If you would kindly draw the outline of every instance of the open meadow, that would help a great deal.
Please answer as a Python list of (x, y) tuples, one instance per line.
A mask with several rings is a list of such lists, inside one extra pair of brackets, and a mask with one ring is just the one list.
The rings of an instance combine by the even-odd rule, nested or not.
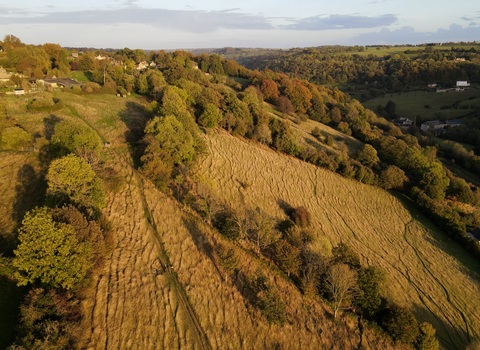
[[(385, 107), (389, 100), (396, 104), (396, 114), (413, 120), (415, 117), (420, 116), (423, 121), (441, 119), (454, 119), (471, 113), (470, 106), (480, 106), (480, 90), (473, 89), (469, 89), (464, 91), (443, 93), (420, 91), (393, 93), (371, 99), (362, 103), (364, 107), (376, 111), (379, 104)], [(451, 105), (458, 101), (459, 108), (441, 109), (442, 106)], [(463, 109), (464, 106), (468, 108)]]
[[(378, 188), (360, 184), (325, 170), (233, 137), (222, 131), (207, 137), (211, 153), (202, 163), (198, 173), (214, 182), (214, 191), (234, 206), (244, 205), (252, 208), (259, 207), (271, 215), (280, 219), (285, 217), (283, 207), (287, 204), (293, 207), (304, 206), (312, 214), (313, 224), (319, 236), (327, 236), (335, 246), (342, 241), (353, 247), (361, 256), (365, 264), (381, 267), (389, 273), (388, 293), (395, 300), (404, 305), (413, 305), (413, 311), (420, 320), (432, 323), (443, 346), (449, 349), (463, 349), (470, 337), (478, 337), (480, 326), (480, 305), (474, 301), (480, 291), (479, 278), (475, 271), (479, 271), (480, 264), (471, 258), (455, 243), (448, 240), (446, 236), (418, 213), (408, 211), (399, 199)], [(246, 190), (242, 183), (252, 184)]]

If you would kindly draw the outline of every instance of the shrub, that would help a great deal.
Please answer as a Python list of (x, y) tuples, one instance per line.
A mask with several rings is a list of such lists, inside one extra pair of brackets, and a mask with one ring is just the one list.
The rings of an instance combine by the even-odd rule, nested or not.
[(302, 206), (300, 207), (295, 208), (292, 214), (292, 220), (296, 225), (301, 227), (303, 228), (307, 227), (311, 225), (311, 216), (307, 209)]

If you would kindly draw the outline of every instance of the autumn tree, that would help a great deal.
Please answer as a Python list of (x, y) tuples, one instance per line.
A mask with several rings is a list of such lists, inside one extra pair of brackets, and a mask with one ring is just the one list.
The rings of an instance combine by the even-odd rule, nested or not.
[(279, 95), (279, 93), (277, 85), (273, 80), (269, 79), (265, 79), (264, 81), (263, 79), (260, 89), (261, 93), (262, 92), (264, 99), (270, 102), (274, 102), (278, 99)]
[(277, 101), (278, 110), (283, 113), (286, 114), (290, 115), (294, 113), (294, 108), (292, 103), (288, 97), (282, 95), (282, 96), (279, 97)]
[(264, 212), (259, 208), (256, 208), (256, 210), (249, 212), (250, 218), (248, 223), (249, 227), (249, 236), (256, 246), (257, 252), (259, 254), (265, 250), (269, 246), (275, 244), (280, 238), (281, 234), (275, 228), (275, 223), (274, 219)]
[(299, 80), (295, 80), (292, 85), (287, 87), (284, 92), (291, 102), (294, 108), (295, 112), (303, 114), (307, 112), (307, 110), (311, 107), (311, 103), (312, 95), (309, 89), (303, 85)]
[(425, 322), (419, 325), (420, 333), (417, 343), (416, 348), (419, 350), (439, 350), (439, 343), (435, 335), (436, 331), (431, 324)]
[(332, 301), (334, 310), (334, 316), (336, 319), (339, 309), (350, 304), (354, 295), (357, 293), (357, 279), (356, 274), (347, 264), (337, 264), (330, 267), (327, 273), (325, 281), (325, 286)]
[(84, 278), (90, 266), (90, 247), (88, 243), (79, 243), (72, 226), (68, 225), (57, 225), (46, 207), (34, 209), (26, 214), (19, 232), (18, 239), (20, 243), (15, 251), (15, 257), (12, 264), (17, 270), (15, 277), (20, 285), (25, 285), (29, 283), (41, 282), (52, 287), (59, 287), (70, 289)]
[(390, 165), (381, 172), (379, 179), (379, 186), (387, 190), (394, 188), (401, 188), (408, 179), (403, 170), (394, 165)]

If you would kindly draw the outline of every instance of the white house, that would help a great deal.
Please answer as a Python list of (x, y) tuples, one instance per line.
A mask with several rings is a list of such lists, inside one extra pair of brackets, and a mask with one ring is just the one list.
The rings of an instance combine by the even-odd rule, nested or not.
[(464, 87), (471, 86), (469, 85), (471, 84), (466, 81), (457, 81), (456, 86), (459, 87)]

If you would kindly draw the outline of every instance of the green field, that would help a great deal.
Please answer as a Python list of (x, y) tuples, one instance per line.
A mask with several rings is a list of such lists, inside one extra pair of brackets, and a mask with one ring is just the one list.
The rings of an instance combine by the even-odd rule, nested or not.
[[(375, 56), (383, 56), (391, 54), (394, 55), (403, 53), (408, 50), (414, 51), (414, 52), (418, 51), (423, 52), (425, 49), (425, 47), (411, 47), (407, 46), (393, 47), (387, 48), (389, 47), (382, 47), (378, 50), (377, 47), (366, 47), (366, 51), (350, 52), (348, 54), (357, 54), (361, 56), (367, 56), (371, 54)], [(433, 46), (433, 50), (437, 51), (438, 50), (445, 52), (449, 52), (452, 46), (456, 48), (462, 48), (469, 51), (472, 47), (479, 51), (480, 49), (480, 45), (446, 45), (444, 46)], [(412, 58), (418, 55), (414, 53), (412, 54), (408, 54), (406, 55)]]
[(77, 71), (73, 71), (69, 76), (71, 78), (75, 79), (80, 82), (88, 82), (92, 81), (92, 73), (90, 72)]
[[(396, 113), (401, 116), (412, 119), (419, 116), (422, 121), (428, 120), (445, 119), (452, 119), (461, 117), (471, 112), (470, 107), (480, 106), (480, 90), (471, 89), (466, 91), (441, 93), (420, 91), (386, 94), (382, 97), (378, 97), (361, 103), (367, 108), (376, 111), (378, 105), (385, 106), (390, 100), (396, 104)], [(441, 109), (442, 106), (451, 105), (457, 101), (460, 101), (458, 109)], [(468, 106), (468, 109), (463, 109), (462, 106)], [(471, 98), (475, 99), (469, 100)]]

